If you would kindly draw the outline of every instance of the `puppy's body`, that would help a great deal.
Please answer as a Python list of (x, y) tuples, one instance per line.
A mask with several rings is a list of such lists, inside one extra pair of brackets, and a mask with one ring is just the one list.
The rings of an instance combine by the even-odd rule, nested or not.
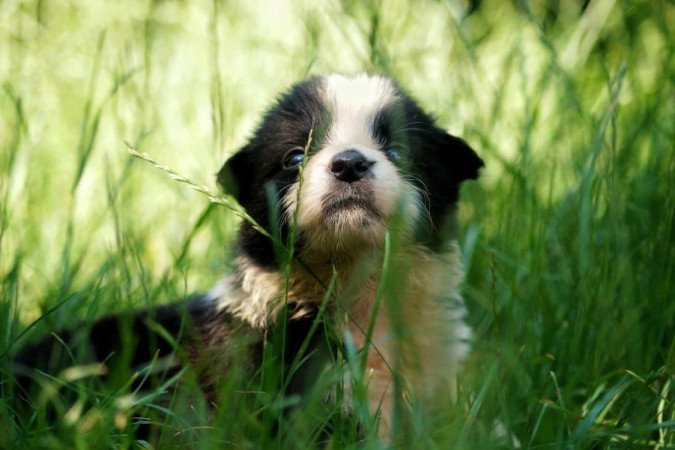
[[(270, 110), (248, 144), (231, 157), (219, 172), (218, 181), (264, 229), (272, 231), (275, 240), (262, 235), (248, 221), (242, 223), (233, 271), (204, 296), (192, 300), (186, 308), (177, 306), (139, 315), (134, 321), (134, 334), (143, 335), (141, 328), (154, 320), (179, 339), (191, 364), (200, 368), (207, 392), (227, 378), (233, 361), (245, 360), (244, 366), (251, 372), (259, 365), (263, 347), (271, 329), (283, 318), (289, 338), (285, 357), (292, 359), (305, 341), (317, 347), (323, 340), (310, 332), (318, 310), (358, 350), (364, 352), (371, 413), (380, 413), (380, 432), (388, 436), (396, 382), (407, 397), (424, 404), (451, 391), (467, 349), (471, 330), (463, 323), (464, 307), (459, 291), (462, 275), (458, 244), (448, 230), (454, 229), (454, 212), (461, 182), (476, 177), (482, 162), (465, 143), (441, 130), (394, 82), (382, 76), (317, 76), (292, 87)], [(172, 356), (175, 349), (158, 345), (162, 355)], [(23, 358), (32, 365), (35, 358)]]

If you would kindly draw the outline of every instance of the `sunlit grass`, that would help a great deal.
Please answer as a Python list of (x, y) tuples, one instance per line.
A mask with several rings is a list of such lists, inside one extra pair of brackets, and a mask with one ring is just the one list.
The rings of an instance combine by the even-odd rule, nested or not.
[[(272, 433), (285, 400), (235, 395), (235, 382), (222, 388), (222, 399), (213, 419), (199, 400), (176, 397), (169, 411), (150, 394), (140, 399), (70, 381), (77, 402), (46, 387), (43, 402), (62, 414), (51, 424), (44, 415), (13, 413), (4, 363), (18, 336), (36, 319), (31, 335), (97, 317), (105, 313), (170, 301), (207, 288), (227, 270), (238, 215), (216, 203), (215, 174), (226, 157), (242, 145), (261, 113), (284, 87), (312, 73), (372, 71), (392, 74), (452, 133), (462, 136), (476, 148), (487, 164), (480, 181), (464, 187), (460, 209), (463, 248), (468, 274), (465, 293), (477, 339), (456, 403), (450, 406), (444, 426), (418, 441), (425, 447), (483, 449), (510, 445), (491, 431), (498, 420), (529, 448), (675, 448), (673, 378), (675, 371), (675, 230), (675, 169), (674, 8), (666, 2), (591, 1), (585, 10), (575, 2), (484, 2), (471, 13), (459, 2), (173, 2), (1, 1), (0, 5), (0, 362), (0, 448), (112, 448), (133, 446), (134, 416), (162, 421), (166, 443), (186, 442), (197, 448), (273, 445), (280, 447), (311, 445), (317, 442), (318, 418), (343, 413), (322, 411), (320, 388), (305, 410), (295, 414), (288, 429)], [(130, 155), (126, 143), (204, 189), (199, 193)], [(345, 417), (339, 445), (350, 447), (357, 438), (356, 425)]]

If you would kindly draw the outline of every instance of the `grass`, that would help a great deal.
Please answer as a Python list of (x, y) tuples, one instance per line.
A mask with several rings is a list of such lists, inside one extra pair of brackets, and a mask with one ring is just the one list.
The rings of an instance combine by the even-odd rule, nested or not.
[[(104, 314), (169, 301), (207, 288), (226, 271), (238, 218), (235, 213), (129, 155), (125, 142), (213, 192), (215, 173), (227, 156), (243, 143), (265, 107), (289, 84), (314, 72), (371, 70), (393, 74), (447, 129), (471, 142), (488, 164), (480, 181), (464, 186), (460, 208), (462, 244), (467, 271), (465, 293), (476, 341), (457, 399), (431, 437), (419, 426), (414, 448), (510, 448), (491, 431), (497, 419), (513, 432), (524, 448), (675, 448), (675, 288), (675, 182), (675, 61), (673, 57), (675, 10), (670, 2), (594, 0), (584, 9), (575, 2), (470, 2), (471, 12), (459, 2), (293, 2), (68, 2), (5, 0), (0, 9), (0, 448), (127, 448), (137, 446), (132, 433), (134, 415), (163, 421), (169, 441), (195, 447), (313, 447), (326, 415), (317, 397), (271, 434), (287, 399), (272, 397), (275, 368), (264, 368), (271, 391), (241, 397), (232, 385), (222, 386), (219, 407), (211, 420), (200, 398), (175, 398), (170, 412), (153, 395), (131, 398), (126, 390), (110, 392), (79, 372), (59, 391), (76, 390), (74, 402), (45, 388), (42, 405), (63, 412), (50, 422), (41, 412), (14, 412), (6, 359), (24, 333), (34, 335)], [(356, 437), (354, 421), (344, 417), (335, 447), (352, 448)], [(355, 412), (363, 421), (369, 419), (356, 392)]]

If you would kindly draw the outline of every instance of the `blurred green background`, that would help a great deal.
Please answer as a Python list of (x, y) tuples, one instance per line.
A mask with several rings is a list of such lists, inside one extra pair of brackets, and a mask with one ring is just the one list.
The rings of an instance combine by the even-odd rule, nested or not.
[[(3, 0), (0, 11), (0, 350), (9, 348), (26, 325), (60, 303), (39, 325), (54, 328), (110, 311), (167, 301), (207, 288), (226, 271), (237, 221), (233, 214), (128, 153), (125, 141), (181, 174), (215, 190), (215, 174), (226, 157), (244, 143), (261, 114), (287, 86), (314, 73), (368, 71), (393, 75), (450, 132), (466, 139), (487, 162), (480, 181), (465, 186), (460, 209), (463, 247), (468, 274), (465, 293), (477, 339), (465, 380), (459, 421), (435, 443), (440, 448), (487, 448), (512, 445), (495, 439), (490, 426), (496, 419), (513, 431), (525, 448), (674, 448), (675, 296), (673, 287), (675, 252), (675, 119), (674, 4), (670, 1), (563, 0), (519, 1), (165, 1)], [(5, 425), (6, 446), (20, 441), (31, 429)], [(49, 445), (69, 447), (62, 435), (55, 434)], [(21, 423), (5, 408), (0, 421)]]

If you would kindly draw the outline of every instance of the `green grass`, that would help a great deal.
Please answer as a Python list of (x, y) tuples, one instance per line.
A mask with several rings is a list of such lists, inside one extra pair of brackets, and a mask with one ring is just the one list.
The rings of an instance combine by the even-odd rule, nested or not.
[[(133, 400), (94, 384), (72, 379), (66, 388), (78, 391), (74, 402), (45, 390), (43, 404), (63, 413), (50, 422), (39, 413), (13, 411), (6, 357), (30, 323), (30, 336), (104, 314), (172, 300), (207, 288), (227, 270), (238, 215), (129, 154), (125, 142), (215, 192), (215, 173), (227, 156), (243, 143), (261, 113), (280, 90), (311, 73), (369, 71), (391, 73), (454, 134), (465, 137), (487, 162), (481, 180), (464, 187), (460, 211), (467, 276), (465, 295), (477, 336), (458, 399), (431, 437), (418, 430), (415, 448), (509, 448), (490, 432), (496, 419), (506, 425), (526, 448), (675, 448), (675, 268), (675, 58), (675, 7), (667, 1), (592, 1), (584, 11), (574, 1), (527, 2), (483, 1), (471, 14), (457, 2), (420, 1), (310, 2), (271, 7), (272, 2), (86, 1), (4, 0), (0, 12), (0, 448), (133, 448), (129, 413), (162, 419), (168, 441), (203, 448), (313, 447), (322, 417), (327, 417), (318, 398), (282, 424), (282, 432), (269, 437), (285, 400), (262, 393), (242, 398), (232, 385), (223, 386), (219, 405), (212, 419), (198, 396), (175, 398), (171, 413), (151, 396)], [(354, 447), (355, 424), (347, 417), (334, 447)], [(366, 421), (370, 417), (356, 398), (356, 415)], [(264, 369), (272, 393), (274, 369)]]

